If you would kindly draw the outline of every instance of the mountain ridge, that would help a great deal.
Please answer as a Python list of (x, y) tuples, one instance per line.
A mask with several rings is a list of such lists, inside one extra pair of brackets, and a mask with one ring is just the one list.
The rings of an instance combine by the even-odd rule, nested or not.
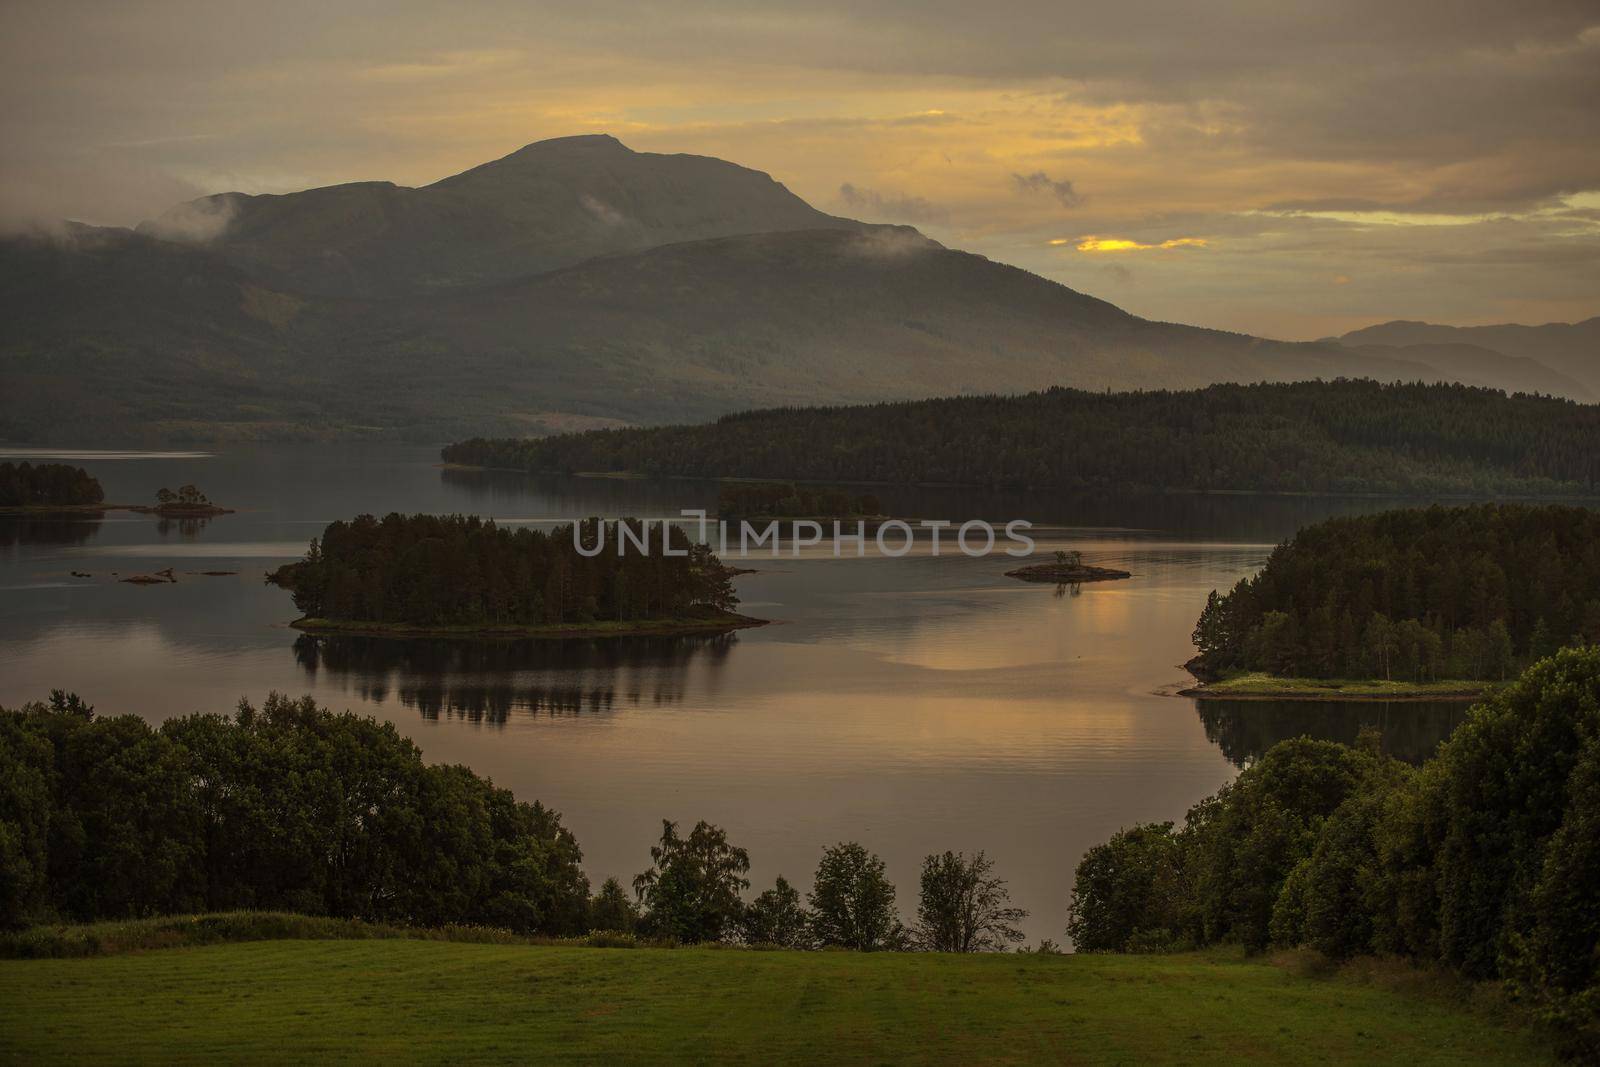
[(147, 236), (202, 244), (280, 288), (324, 297), (401, 297), (491, 284), (556, 269), (599, 256), (627, 253), (672, 242), (748, 233), (820, 228), (867, 229), (867, 224), (818, 212), (768, 174), (711, 157), (634, 152), (610, 135), (584, 135), (534, 142), (500, 158), (416, 188), (387, 182), (354, 182), (283, 194), (220, 193), (182, 204), (136, 228)]
[(1059, 385), (1096, 390), (1197, 387), (1215, 382), (1367, 377), (1387, 381), (1459, 380), (1506, 389), (1564, 387), (1559, 375), (1480, 348), (1451, 357), (1466, 370), (1437, 369), (1404, 348), (1279, 341), (1146, 319), (1029, 271), (941, 245), (910, 227), (870, 224), (820, 213), (766, 174), (710, 157), (637, 153), (606, 134), (542, 141), (419, 189), (371, 181), (255, 198), (231, 192), (191, 202), (133, 230), (85, 227), (0, 241), (0, 436), (21, 440), (186, 441), (373, 436), (435, 441), (478, 434), (539, 433), (589, 425), (678, 422), (771, 405), (863, 402), (1035, 390)]

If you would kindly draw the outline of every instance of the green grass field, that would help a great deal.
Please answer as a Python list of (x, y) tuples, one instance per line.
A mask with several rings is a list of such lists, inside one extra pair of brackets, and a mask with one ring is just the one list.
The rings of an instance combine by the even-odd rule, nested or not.
[(700, 949), (613, 949), (409, 940), (277, 940), (141, 951), (84, 958), (0, 960), (0, 1061), (11, 1063), (225, 1063), (335, 1061), (462, 1063), (694, 1061), (912, 1063), (1230, 1064), (1244, 1062), (1440, 1064), (1552, 1062), (1550, 1051), (1532, 1033), (1503, 1027), (1492, 1012), (1471, 1009), (1423, 981), (1303, 976), (1290, 967), (1227, 955), (1061, 956), (806, 953)]

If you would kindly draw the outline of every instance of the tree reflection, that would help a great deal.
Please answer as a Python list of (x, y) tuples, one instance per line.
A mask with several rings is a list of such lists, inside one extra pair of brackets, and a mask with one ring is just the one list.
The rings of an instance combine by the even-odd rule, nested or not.
[(310, 677), (325, 673), (344, 678), (365, 699), (382, 704), (392, 692), (404, 706), (416, 708), (425, 719), (452, 718), (501, 726), (516, 711), (554, 716), (596, 715), (611, 711), (618, 705), (667, 705), (681, 701), (690, 665), (699, 662), (716, 671), (739, 637), (730, 633), (715, 635), (564, 640), (472, 641), (302, 635), (294, 643), (295, 660)]
[(1378, 702), (1342, 702), (1198, 699), (1194, 702), (1208, 739), (1217, 744), (1228, 760), (1242, 767), (1278, 742), (1302, 736), (1353, 744), (1362, 729), (1369, 726), (1379, 730), (1385, 754), (1418, 765), (1465, 719), (1468, 703), (1416, 701)]
[(35, 517), (0, 517), (0, 547), (34, 544), (51, 545), (81, 545), (95, 537), (100, 530), (101, 518), (97, 515), (92, 517), (77, 516), (69, 518), (41, 516)]

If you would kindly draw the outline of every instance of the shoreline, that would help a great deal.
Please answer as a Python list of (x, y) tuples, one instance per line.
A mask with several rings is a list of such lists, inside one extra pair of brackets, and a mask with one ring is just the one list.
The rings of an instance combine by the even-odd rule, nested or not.
[(1494, 683), (1450, 682), (1437, 689), (1427, 688), (1441, 683), (1399, 683), (1381, 680), (1358, 680), (1280, 679), (1259, 676), (1198, 684), (1179, 689), (1171, 695), (1202, 700), (1335, 702), (1436, 702), (1469, 703), (1479, 700), (1493, 687)]
[(587, 625), (564, 625), (477, 627), (430, 627), (407, 624), (329, 620), (303, 617), (288, 624), (292, 628), (317, 636), (352, 636), (398, 638), (482, 640), (548, 639), (553, 640), (622, 637), (711, 635), (770, 625), (772, 620), (760, 619), (734, 612), (727, 612), (717, 616), (596, 623)]
[[(652, 474), (633, 471), (571, 471), (485, 465), (441, 460), (436, 466), (445, 469), (610, 480), (652, 480), (747, 483), (786, 482), (796, 485), (847, 486), (931, 489), (967, 489), (1010, 492), (1089, 493), (1100, 491), (1095, 486), (1015, 485), (927, 481), (894, 481), (842, 478), (824, 480), (787, 477)], [(1270, 489), (1119, 486), (1114, 491), (1147, 496), (1220, 496), (1231, 497), (1318, 498), (1475, 503), (1484, 502), (1542, 502), (1555, 503), (1600, 501), (1600, 494), (1575, 491), (1571, 493), (1427, 492), (1406, 490), (1372, 491), (1332, 490), (1274, 490)]]
[(169, 518), (205, 518), (234, 513), (233, 509), (210, 505), (198, 507), (165, 507), (161, 505), (111, 504), (89, 504), (17, 505), (0, 507), (0, 516), (96, 515), (112, 511), (124, 511), (143, 514), (151, 514)]

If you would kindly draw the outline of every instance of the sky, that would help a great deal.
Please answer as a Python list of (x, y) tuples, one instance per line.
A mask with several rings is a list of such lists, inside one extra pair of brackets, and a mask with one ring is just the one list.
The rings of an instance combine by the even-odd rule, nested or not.
[(129, 226), (191, 196), (230, 190), (273, 193), (364, 179), (423, 185), (546, 137), (609, 132), (637, 151), (709, 154), (769, 173), (820, 209), (873, 221), (911, 223), (941, 242), (1023, 267), (1146, 316), (1288, 339), (1312, 339), (1399, 317), (1457, 324), (1574, 321), (1600, 314), (1600, 0), (1319, 0), (1075, 3), (1064, 0), (915, 0), (486, 2), (147, 0), (0, 1), (0, 226), (67, 218)]

